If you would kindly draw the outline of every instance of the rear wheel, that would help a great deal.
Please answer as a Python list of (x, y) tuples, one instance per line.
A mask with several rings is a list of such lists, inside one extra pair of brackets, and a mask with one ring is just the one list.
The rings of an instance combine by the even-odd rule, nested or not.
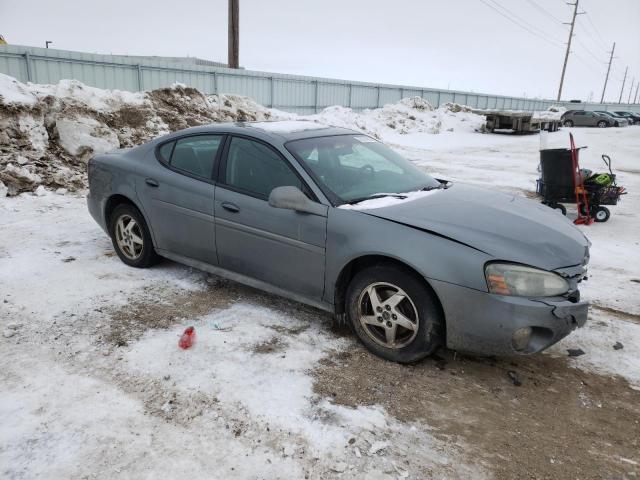
[(606, 128), (608, 127), (608, 123), (605, 121), (599, 121), (597, 125), (600, 128)]
[(363, 344), (376, 355), (389, 360), (404, 363), (415, 362), (433, 353), (442, 341), (443, 318), (437, 298), (425, 282), (406, 270), (392, 265), (380, 265), (365, 269), (355, 275), (348, 288), (346, 302), (349, 319), (352, 327)]
[(595, 211), (593, 214), (593, 217), (596, 222), (606, 222), (610, 217), (610, 211), (607, 207), (599, 206)]
[(553, 202), (548, 202), (542, 201), (541, 203), (553, 209), (561, 210), (559, 211), (564, 215), (566, 215), (566, 207), (563, 205), (559, 203)]
[(564, 205), (557, 203), (552, 205), (552, 208), (559, 210), (560, 210), (561, 214), (566, 216), (567, 210), (566, 212), (566, 208)]
[(154, 250), (151, 237), (145, 221), (143, 217), (137, 208), (128, 204), (121, 204), (114, 209), (110, 217), (109, 230), (114, 248), (120, 259), (127, 265), (138, 268), (145, 268), (150, 266), (157, 262), (158, 257)]
[(565, 120), (563, 124), (566, 127), (573, 127), (573, 121), (569, 120)]

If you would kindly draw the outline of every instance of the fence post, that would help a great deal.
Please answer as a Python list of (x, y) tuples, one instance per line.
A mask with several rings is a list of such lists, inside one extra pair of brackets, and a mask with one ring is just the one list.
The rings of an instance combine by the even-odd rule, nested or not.
[(274, 78), (272, 75), (270, 78), (269, 76), (270, 82), (270, 108), (274, 108), (274, 94), (275, 90), (274, 83)]
[(214, 85), (214, 94), (218, 94), (218, 81), (217, 72), (214, 71), (213, 73)]
[(400, 99), (401, 101), (404, 97), (404, 89), (402, 88), (400, 88)]
[(144, 90), (143, 85), (142, 73), (140, 64), (138, 64), (136, 65), (137, 69), (137, 75), (138, 91), (142, 91)]
[(26, 64), (27, 79), (28, 83), (33, 81), (32, 76), (31, 66), (30, 55), (28, 51), (24, 53), (24, 56)]
[(348, 99), (348, 107), (351, 108), (352, 102), (352, 84), (349, 84)]
[(436, 108), (439, 108), (441, 103), (441, 92), (439, 89), (437, 92), (437, 103)]
[(381, 86), (377, 85), (377, 93), (376, 108), (379, 108), (380, 106), (380, 87)]
[(315, 80), (315, 84), (314, 101), (314, 112), (317, 113), (318, 113), (318, 100), (319, 88), (319, 84), (318, 80)]
[(452, 103), (456, 103), (456, 93), (454, 90), (453, 95)]

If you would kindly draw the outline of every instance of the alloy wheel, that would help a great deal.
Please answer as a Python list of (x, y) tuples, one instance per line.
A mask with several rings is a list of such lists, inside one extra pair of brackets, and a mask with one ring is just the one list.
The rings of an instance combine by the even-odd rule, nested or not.
[(416, 336), (419, 328), (419, 319), (416, 307), (407, 293), (393, 284), (382, 282), (378, 282), (369, 285), (361, 292), (358, 302), (358, 316), (361, 327), (372, 340), (386, 348), (399, 349), (411, 343)]
[(135, 260), (139, 258), (142, 253), (144, 245), (143, 235), (140, 226), (132, 216), (125, 214), (119, 217), (116, 223), (115, 233), (117, 245), (124, 256), (131, 260)]

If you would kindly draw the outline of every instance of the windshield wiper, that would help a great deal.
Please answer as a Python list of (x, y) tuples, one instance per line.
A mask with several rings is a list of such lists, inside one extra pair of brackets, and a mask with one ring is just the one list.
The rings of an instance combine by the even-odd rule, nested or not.
[(368, 200), (380, 198), (391, 197), (401, 199), (407, 198), (407, 196), (401, 194), (383, 193), (377, 193), (379, 194), (374, 194), (353, 199), (344, 203), (352, 205), (359, 203), (363, 201)]

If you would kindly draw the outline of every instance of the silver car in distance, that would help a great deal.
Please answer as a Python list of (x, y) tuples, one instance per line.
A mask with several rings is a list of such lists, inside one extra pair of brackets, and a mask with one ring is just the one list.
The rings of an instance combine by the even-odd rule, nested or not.
[(435, 179), (375, 139), (352, 130), (299, 121), (207, 125), (176, 132), (137, 147), (95, 156), (89, 163), (88, 211), (109, 236), (121, 261), (133, 267), (148, 267), (163, 257), (326, 310), (349, 324), (366, 347), (377, 355), (398, 362), (415, 362), (442, 346), (472, 353), (497, 355), (530, 354), (544, 350), (586, 322), (588, 304), (580, 301), (578, 284), (584, 277), (589, 256), (589, 241), (566, 217), (534, 201), (471, 186)]

